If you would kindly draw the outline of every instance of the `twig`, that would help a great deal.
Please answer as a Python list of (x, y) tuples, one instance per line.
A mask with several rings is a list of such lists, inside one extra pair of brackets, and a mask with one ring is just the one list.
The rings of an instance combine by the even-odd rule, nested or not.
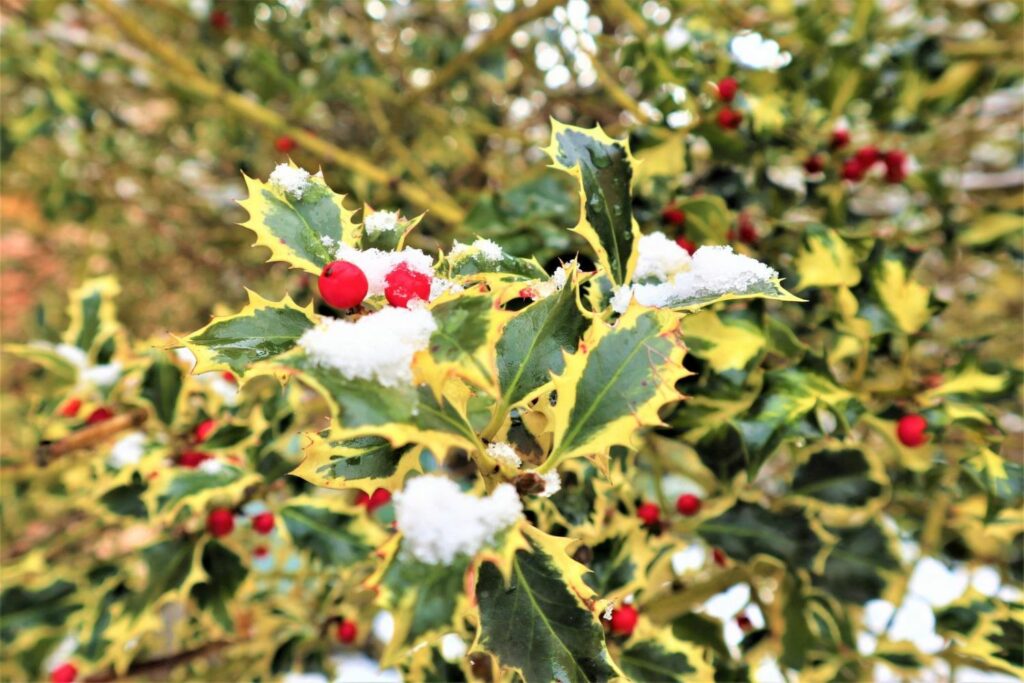
[(473, 48), (458, 55), (438, 70), (430, 83), (416, 90), (411, 91), (403, 100), (404, 105), (435, 91), (455, 78), (470, 66), (478, 61), (481, 56), (496, 47), (505, 44), (516, 30), (523, 25), (548, 14), (565, 0), (539, 0), (535, 5), (509, 13)]
[(276, 132), (287, 134), (301, 147), (375, 183), (394, 186), (399, 194), (412, 203), (431, 212), (446, 223), (458, 224), (464, 217), (464, 211), (451, 200), (394, 176), (368, 159), (325, 140), (305, 129), (289, 125), (284, 116), (240, 94), (227, 89), (206, 77), (195, 65), (175, 50), (172, 44), (161, 40), (146, 28), (129, 12), (111, 0), (97, 0), (94, 4), (114, 22), (125, 36), (167, 68), (162, 74), (175, 85), (200, 97), (221, 103), (236, 114)]
[(167, 674), (176, 667), (198, 658), (214, 654), (234, 644), (229, 641), (215, 641), (194, 649), (155, 659), (135, 663), (130, 666), (124, 676), (120, 676), (112, 669), (84, 678), (87, 683), (105, 683), (123, 678), (127, 679), (136, 678), (140, 680), (152, 680), (159, 677), (153, 674)]
[(655, 623), (666, 623), (690, 611), (696, 606), (703, 603), (706, 599), (736, 584), (746, 580), (747, 576), (743, 566), (735, 565), (713, 575), (703, 582), (692, 584), (681, 592), (665, 596), (661, 595), (654, 595), (643, 606), (645, 615)]
[(57, 442), (40, 446), (37, 450), (36, 455), (37, 464), (44, 466), (61, 456), (78, 449), (86, 448), (101, 442), (120, 432), (140, 425), (146, 421), (148, 414), (146, 410), (138, 408), (121, 415), (114, 416), (102, 422), (82, 428)]

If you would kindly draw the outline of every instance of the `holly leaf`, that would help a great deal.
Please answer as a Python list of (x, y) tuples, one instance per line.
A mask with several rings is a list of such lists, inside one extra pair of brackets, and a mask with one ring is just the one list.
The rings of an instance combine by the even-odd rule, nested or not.
[(639, 227), (632, 214), (632, 199), (631, 194), (635, 161), (630, 153), (628, 140), (613, 140), (598, 126), (586, 130), (552, 120), (552, 133), (550, 145), (544, 150), (552, 160), (552, 167), (572, 175), (578, 182), (581, 212), (578, 223), (572, 230), (580, 235), (590, 244), (605, 272), (616, 286), (629, 282), (636, 264), (637, 254), (636, 245), (641, 237)]
[(577, 289), (574, 276), (560, 290), (530, 305), (515, 314), (502, 329), (497, 344), (497, 366), (500, 397), (493, 410), (496, 419), (503, 419), (509, 408), (530, 399), (551, 384), (551, 373), (559, 373), (565, 368), (564, 353), (575, 349), (589, 323), (580, 310), (576, 298)]
[(120, 293), (120, 286), (115, 278), (108, 276), (88, 280), (70, 293), (67, 313), (70, 323), (63, 336), (64, 341), (88, 352), (111, 337), (120, 327), (116, 317), (117, 312), (114, 300)]
[(677, 205), (684, 213), (686, 217), (686, 234), (699, 244), (724, 244), (728, 242), (727, 235), (731, 228), (732, 220), (731, 215), (724, 200), (720, 197), (708, 194), (697, 197), (687, 197), (680, 200)]
[(355, 246), (356, 228), (351, 218), (355, 212), (347, 210), (343, 205), (344, 195), (335, 194), (319, 176), (310, 176), (309, 185), (299, 200), (272, 183), (250, 178), (243, 175), (249, 196), (238, 203), (250, 214), (248, 220), (240, 225), (255, 233), (257, 239), (253, 246), (265, 246), (271, 251), (268, 262), (280, 261), (318, 276), (325, 265), (334, 260), (332, 246), (343, 243)]
[(821, 573), (814, 576), (814, 584), (824, 589), (841, 600), (860, 604), (882, 597), (890, 581), (900, 570), (899, 556), (894, 541), (878, 523), (872, 522), (859, 527), (847, 528), (831, 528), (827, 529), (838, 540), (829, 552)]
[(855, 252), (835, 230), (819, 225), (807, 227), (805, 232), (802, 246), (794, 265), (799, 278), (798, 290), (814, 287), (828, 287), (837, 286), (854, 287), (861, 282), (861, 274)]
[(458, 250), (454, 250), (446, 256), (439, 268), (450, 279), (467, 279), (471, 281), (481, 280), (496, 283), (524, 282), (547, 278), (547, 273), (534, 258), (527, 259), (514, 256), (503, 251), (500, 258), (492, 258), (488, 253), (473, 245), (462, 245)]
[(211, 540), (204, 546), (201, 558), (201, 566), (207, 577), (205, 581), (192, 586), (192, 594), (202, 609), (210, 610), (214, 617), (227, 632), (234, 631), (234, 621), (228, 609), (228, 604), (246, 577), (248, 570), (237, 555), (220, 543)]
[(527, 683), (547, 683), (555, 680), (571, 683), (610, 679), (621, 674), (608, 653), (602, 628), (596, 617), (582, 600), (591, 592), (574, 584), (583, 569), (553, 543), (542, 541), (540, 531), (528, 534), (530, 549), (517, 551), (512, 562), (510, 579), (507, 583), (498, 567), (491, 563), (484, 563), (479, 567), (476, 589), (480, 615), (480, 624), (474, 649), (484, 649), (497, 656), (502, 666), (517, 670)]
[(142, 379), (141, 396), (153, 406), (155, 414), (160, 421), (169, 426), (173, 423), (179, 407), (179, 402), (185, 398), (182, 392), (183, 380), (183, 373), (176, 364), (169, 361), (163, 357), (158, 357), (147, 367)]
[(393, 489), (400, 487), (409, 472), (419, 467), (419, 449), (407, 445), (396, 448), (385, 438), (377, 436), (367, 436), (344, 440), (326, 439), (318, 435), (310, 435), (312, 442), (303, 449), (303, 461), (290, 473), (318, 486), (338, 489), (357, 488), (369, 493), (379, 488)]
[(889, 315), (897, 328), (905, 334), (915, 334), (931, 319), (931, 313), (928, 307), (930, 293), (928, 288), (911, 278), (902, 262), (897, 257), (889, 256), (884, 258), (873, 268), (871, 283), (876, 296), (884, 309)]
[(347, 568), (368, 557), (380, 540), (380, 532), (373, 525), (359, 524), (359, 516), (349, 511), (340, 503), (305, 496), (292, 499), (290, 504), (279, 509), (279, 514), (284, 523), (285, 531), (295, 545), (325, 565), (340, 568)]
[(431, 311), (437, 327), (431, 336), (428, 348), (430, 353), (421, 355), (417, 360), (418, 368), (435, 392), (439, 394), (450, 377), (457, 376), (491, 393), (496, 393), (496, 371), (495, 348), (501, 324), (508, 316), (496, 305), (492, 296), (486, 293), (466, 292), (450, 297), (444, 297), (431, 305)]
[(824, 544), (801, 510), (773, 511), (758, 505), (741, 501), (722, 514), (704, 522), (697, 528), (697, 533), (713, 546), (721, 548), (730, 558), (745, 562), (760, 554), (776, 557), (791, 567), (809, 567)]
[(880, 464), (861, 449), (836, 446), (814, 451), (807, 456), (794, 473), (790, 489), (791, 496), (796, 500), (809, 505), (823, 513), (826, 522), (833, 523), (863, 522), (868, 517), (876, 513), (884, 503), (883, 495), (887, 490), (888, 481)]
[(192, 374), (229, 369), (241, 377), (252, 364), (275, 357), (293, 348), (301, 336), (315, 325), (317, 321), (311, 303), (306, 307), (299, 307), (287, 294), (280, 302), (272, 302), (247, 289), (250, 303), (237, 314), (215, 318), (211, 323), (181, 340), (196, 357), (196, 364)]
[(201, 571), (197, 566), (197, 538), (190, 536), (185, 536), (165, 540), (146, 547), (140, 553), (148, 568), (148, 574), (143, 589), (130, 598), (126, 606), (127, 611), (135, 621), (165, 600), (186, 592), (191, 585), (201, 578)]
[(6, 643), (12, 642), (20, 632), (41, 626), (61, 626), (69, 616), (81, 607), (75, 584), (59, 578), (43, 587), (35, 588), (15, 585), (6, 587), (0, 594), (0, 640)]
[(604, 452), (614, 445), (636, 447), (632, 440), (637, 427), (661, 425), (659, 411), (665, 404), (682, 399), (674, 384), (689, 373), (681, 366), (685, 351), (678, 334), (679, 318), (667, 312), (632, 305), (612, 326), (597, 319), (581, 341), (577, 353), (566, 355), (565, 370), (553, 379), (558, 401), (553, 408), (554, 443), (552, 453), (542, 467), (544, 471), (550, 470), (565, 459)]
[(699, 649), (692, 644), (681, 641), (675, 637), (668, 626), (660, 629), (638, 630), (626, 644), (616, 658), (624, 674), (634, 681), (706, 681), (714, 679), (714, 673), (710, 665), (706, 663)]
[(166, 469), (152, 482), (142, 497), (148, 502), (150, 509), (155, 509), (173, 516), (186, 506), (194, 511), (203, 509), (215, 497), (230, 499), (240, 497), (245, 488), (259, 481), (258, 475), (243, 472), (239, 468), (221, 463), (218, 470), (191, 469), (176, 467)]
[(691, 354), (707, 361), (715, 372), (725, 372), (731, 370), (742, 370), (766, 347), (766, 339), (757, 324), (747, 319), (736, 315), (720, 314), (713, 311), (704, 311), (684, 318), (682, 325), (688, 349)]

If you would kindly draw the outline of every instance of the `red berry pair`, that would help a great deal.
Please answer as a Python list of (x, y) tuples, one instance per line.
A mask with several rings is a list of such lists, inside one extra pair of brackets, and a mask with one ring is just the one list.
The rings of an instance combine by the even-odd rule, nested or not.
[[(693, 494), (686, 493), (679, 496), (676, 502), (676, 508), (679, 513), (685, 516), (690, 517), (699, 513), (702, 504), (700, 498)], [(645, 526), (654, 526), (661, 522), (661, 512), (660, 508), (657, 504), (650, 502), (645, 502), (638, 505), (636, 514), (643, 522)]]
[(377, 509), (391, 501), (391, 492), (383, 488), (378, 488), (370, 495), (360, 491), (357, 495), (355, 503), (358, 505), (365, 505), (368, 512), (372, 513)]
[[(336, 308), (345, 309), (353, 308), (361, 304), (368, 292), (368, 281), (362, 270), (355, 264), (344, 261), (335, 261), (325, 266), (318, 281), (318, 287), (321, 295), (328, 304)], [(428, 300), (430, 295), (430, 276), (413, 270), (406, 263), (401, 263), (385, 277), (385, 295), (390, 305), (398, 307), (407, 307), (409, 302), (414, 299)]]

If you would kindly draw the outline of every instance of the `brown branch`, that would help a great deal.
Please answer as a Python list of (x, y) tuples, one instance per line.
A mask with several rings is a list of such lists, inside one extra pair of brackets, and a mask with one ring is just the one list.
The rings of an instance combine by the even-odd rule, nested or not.
[(414, 100), (431, 93), (450, 82), (472, 65), (478, 62), (482, 55), (495, 48), (506, 43), (515, 31), (525, 24), (547, 15), (565, 0), (539, 0), (535, 5), (517, 10), (508, 14), (472, 49), (462, 52), (438, 70), (429, 84), (411, 92), (404, 98), (402, 104), (407, 105)]
[(87, 683), (104, 683), (121, 679), (153, 680), (165, 677), (176, 667), (198, 658), (214, 654), (233, 645), (232, 641), (215, 641), (194, 649), (155, 659), (133, 663), (124, 675), (120, 676), (112, 669), (89, 676), (84, 679)]
[(42, 445), (37, 449), (36, 456), (37, 463), (41, 466), (45, 466), (57, 458), (70, 452), (95, 445), (122, 431), (141, 425), (146, 421), (148, 414), (146, 410), (139, 408), (130, 411), (124, 414), (115, 416), (96, 424), (87, 426), (54, 443)]

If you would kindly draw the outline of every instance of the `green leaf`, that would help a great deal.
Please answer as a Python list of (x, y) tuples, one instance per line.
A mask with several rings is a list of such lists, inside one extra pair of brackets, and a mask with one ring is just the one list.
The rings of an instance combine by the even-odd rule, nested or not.
[(512, 667), (520, 671), (526, 683), (548, 683), (556, 680), (566, 683), (609, 680), (618, 674), (605, 645), (603, 630), (595, 615), (588, 609), (567, 583), (559, 561), (531, 539), (532, 552), (518, 550), (512, 563), (511, 580), (507, 586), (501, 572), (494, 564), (484, 563), (479, 568), (476, 589), (480, 614), (479, 646), (495, 654), (503, 666)]
[(387, 439), (377, 436), (367, 436), (344, 440), (327, 440), (315, 435), (311, 444), (304, 448), (302, 463), (290, 473), (318, 486), (340, 489), (355, 488), (370, 492), (378, 488), (395, 488), (400, 486), (406, 474), (419, 465), (418, 450), (411, 446), (394, 448)]
[(878, 481), (879, 475), (864, 452), (855, 448), (836, 448), (820, 450), (811, 454), (807, 460), (796, 469), (790, 489), (792, 494), (833, 505), (851, 507), (864, 507), (881, 495), (884, 489)]
[(153, 407), (157, 417), (166, 425), (170, 426), (174, 422), (183, 383), (182, 372), (177, 365), (162, 358), (158, 358), (145, 371), (142, 382), (141, 394)]
[(0, 595), (0, 638), (5, 642), (10, 642), (17, 636), (18, 632), (39, 626), (61, 626), (70, 615), (81, 607), (77, 599), (75, 584), (62, 580), (56, 580), (43, 588), (35, 589), (18, 586), (6, 587)]
[(670, 632), (664, 631), (650, 637), (644, 636), (633, 637), (616, 659), (625, 675), (635, 681), (696, 681), (709, 680), (712, 672), (709, 666), (704, 663), (697, 648), (677, 640)]
[(229, 632), (234, 631), (234, 621), (228, 610), (228, 604), (245, 578), (248, 572), (246, 567), (235, 553), (216, 541), (211, 541), (204, 547), (201, 561), (202, 567), (207, 575), (207, 581), (194, 585), (192, 593), (201, 608), (210, 611), (225, 630)]
[(900, 565), (892, 540), (878, 523), (873, 522), (857, 528), (829, 528), (829, 532), (838, 538), (835, 546), (830, 550), (822, 574), (813, 576), (815, 585), (823, 588), (842, 600), (860, 604), (881, 597), (892, 575), (899, 571)]
[(737, 315), (719, 314), (713, 311), (702, 311), (683, 320), (683, 331), (690, 353), (707, 361), (715, 372), (725, 372), (731, 370), (742, 370), (765, 348), (766, 340), (759, 327), (751, 321)]
[(711, 545), (720, 548), (731, 558), (745, 562), (760, 554), (779, 558), (791, 567), (809, 567), (824, 544), (813, 529), (804, 513), (798, 510), (773, 511), (755, 504), (739, 502), (724, 513), (701, 524), (696, 531)]
[(522, 309), (506, 324), (497, 343), (497, 362), (500, 399), (494, 413), (502, 417), (508, 408), (528, 399), (551, 382), (551, 374), (561, 372), (565, 365), (563, 353), (574, 350), (589, 324), (577, 305), (575, 284), (570, 280), (561, 290)]
[(717, 196), (708, 194), (697, 197), (687, 197), (677, 201), (677, 205), (686, 215), (685, 233), (695, 242), (701, 244), (725, 244), (729, 241), (727, 237), (732, 225), (732, 217), (723, 199)]
[(251, 431), (248, 427), (237, 424), (220, 424), (213, 433), (202, 444), (203, 450), (212, 450), (230, 447), (236, 445), (251, 435)]
[(964, 230), (958, 233), (957, 240), (961, 245), (976, 246), (986, 245), (1011, 235), (1020, 233), (1024, 225), (1024, 217), (1018, 214), (1010, 213), (991, 213), (983, 216), (975, 220)]
[(244, 176), (249, 196), (238, 203), (249, 213), (249, 219), (241, 225), (253, 231), (257, 238), (253, 246), (265, 246), (272, 252), (268, 261), (282, 261), (318, 276), (325, 265), (334, 260), (331, 250), (324, 242), (325, 237), (334, 244), (342, 242), (352, 245), (355, 239), (355, 227), (352, 221), (353, 212), (343, 207), (344, 195), (339, 195), (330, 190), (319, 177), (311, 176), (308, 188), (298, 200), (273, 185)]
[[(181, 503), (198, 504), (197, 494), (204, 492), (208, 494), (212, 491), (226, 488), (242, 480), (243, 474), (241, 470), (232, 466), (223, 466), (218, 472), (209, 472), (198, 469), (185, 469), (177, 468), (171, 469), (164, 474), (171, 480), (163, 483), (163, 488), (158, 490), (157, 497), (157, 507), (162, 510), (170, 509)], [(197, 509), (201, 506), (196, 504), (193, 508)]]
[(64, 336), (64, 341), (88, 352), (116, 332), (119, 327), (116, 317), (116, 307), (113, 300), (120, 294), (120, 287), (115, 278), (109, 276), (88, 280), (70, 293), (67, 311), (70, 322)]
[(309, 553), (324, 564), (339, 567), (346, 567), (366, 558), (375, 549), (354, 528), (353, 522), (358, 518), (316, 504), (311, 501), (307, 504), (292, 504), (280, 510), (280, 514), (289, 535), (297, 547)]
[(194, 537), (179, 537), (159, 542), (143, 549), (141, 554), (148, 568), (148, 574), (142, 591), (133, 595), (127, 605), (127, 609), (136, 619), (145, 612), (164, 595), (182, 588), (191, 574), (197, 541)]
[(250, 365), (279, 355), (293, 348), (301, 336), (317, 323), (311, 304), (305, 308), (298, 307), (288, 295), (279, 302), (272, 302), (249, 290), (249, 302), (245, 308), (235, 315), (216, 318), (208, 325), (186, 337), (183, 341), (196, 357), (197, 361), (193, 373), (200, 374), (208, 371), (229, 369), (239, 375), (243, 375)]
[(430, 308), (437, 327), (431, 336), (429, 344), (429, 356), (421, 367), (423, 374), (434, 389), (440, 391), (449, 376), (459, 376), (484, 389), (493, 388), (496, 373), (494, 351), (500, 322), (504, 316), (491, 295), (484, 293), (464, 293), (452, 299), (442, 300)]
[(1024, 484), (1024, 466), (1006, 459), (987, 448), (983, 448), (962, 461), (962, 465), (965, 471), (987, 494), (991, 501), (997, 501), (1005, 505), (1020, 501)]
[(901, 261), (892, 255), (884, 258), (873, 268), (871, 284), (876, 296), (884, 309), (889, 315), (898, 329), (908, 335), (918, 332), (932, 317), (928, 306), (930, 294), (928, 287), (912, 279)]
[(553, 409), (554, 444), (551, 455), (541, 468), (546, 471), (568, 458), (604, 452), (613, 445), (631, 446), (633, 434), (638, 427), (661, 425), (659, 411), (665, 404), (682, 398), (675, 388), (676, 381), (689, 373), (681, 366), (685, 351), (678, 336), (678, 318), (668, 312), (632, 306), (611, 326), (597, 320), (584, 338), (577, 353), (567, 356), (564, 371), (553, 380), (558, 399)]
[(448, 255), (441, 266), (442, 272), (446, 272), (447, 276), (452, 279), (472, 278), (479, 275), (500, 274), (499, 280), (506, 282), (523, 282), (547, 278), (547, 273), (536, 260), (517, 257), (504, 252), (499, 260), (490, 258), (477, 247), (464, 245), (458, 253)]
[(579, 221), (573, 230), (581, 235), (595, 251), (599, 262), (615, 285), (621, 285), (630, 281), (637, 256), (635, 245), (640, 239), (639, 227), (633, 217), (631, 192), (634, 162), (629, 150), (628, 141), (611, 139), (599, 126), (591, 129), (582, 129), (552, 120), (551, 144), (545, 150), (553, 162), (553, 167), (574, 176), (579, 184), (581, 211)]
[(798, 290), (814, 287), (826, 287), (839, 286), (854, 287), (861, 282), (861, 273), (856, 255), (851, 248), (836, 231), (820, 225), (814, 225), (806, 229), (802, 247), (796, 258), (795, 269), (799, 277)]

